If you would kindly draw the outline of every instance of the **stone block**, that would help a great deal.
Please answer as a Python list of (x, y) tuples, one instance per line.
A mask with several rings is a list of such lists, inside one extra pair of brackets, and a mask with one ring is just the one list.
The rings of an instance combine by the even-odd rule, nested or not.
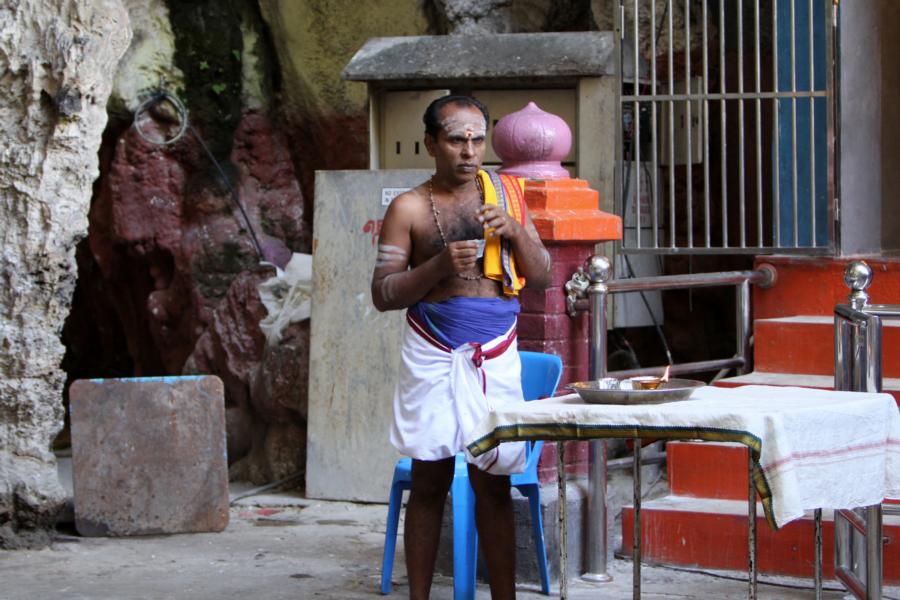
[(588, 181), (577, 179), (568, 179), (566, 180), (554, 180), (528, 181), (525, 193), (525, 197), (529, 210), (534, 211), (565, 209), (584, 211), (596, 211), (599, 204), (599, 192), (588, 187)]
[(539, 214), (535, 213), (531, 216), (535, 227), (542, 239), (562, 241), (600, 241), (617, 240), (622, 238), (622, 222), (620, 217), (598, 211), (583, 211), (559, 209), (543, 211)]
[(522, 313), (561, 314), (565, 314), (566, 308), (566, 298), (564, 289), (560, 287), (554, 287), (542, 290), (526, 288), (520, 291), (520, 301), (522, 308)]
[(595, 242), (587, 242), (569, 241), (561, 242), (550, 240), (545, 240), (544, 244), (551, 256), (552, 263), (564, 263), (575, 262), (582, 264), (590, 256), (594, 254)]
[(582, 312), (573, 318), (565, 314), (544, 314), (524, 313), (519, 315), (518, 322), (518, 334), (525, 339), (554, 340), (565, 340), (586, 338), (589, 334), (589, 314)]
[(309, 361), (308, 426), (306, 469), (306, 491), (307, 497), (370, 502), (386, 502), (394, 468), (400, 455), (390, 443), (388, 435), (392, 421), (392, 399), (396, 381), (404, 323), (404, 311), (378, 312), (372, 304), (370, 288), (371, 273), (377, 254), (378, 233), (386, 211), (383, 195), (411, 188), (428, 179), (430, 170), (398, 170), (376, 171), (317, 171), (315, 184), (313, 289)]
[[(584, 533), (587, 505), (586, 501), (587, 483), (584, 479), (569, 478), (567, 486), (566, 512), (567, 524), (567, 573), (570, 580), (577, 578), (584, 572), (586, 558), (584, 553), (585, 543)], [(536, 552), (532, 530), (530, 510), (528, 500), (513, 488), (514, 522), (516, 546), (515, 551), (516, 567), (515, 582), (536, 585), (540, 583)], [(558, 585), (560, 570), (558, 512), (559, 499), (558, 490), (555, 481), (541, 486), (541, 507), (545, 545), (551, 581), (554, 586)], [(449, 576), (453, 575), (452, 523), (452, 506), (448, 497), (444, 512), (440, 544), (436, 564), (436, 572)], [(478, 568), (478, 578), (483, 581), (487, 580), (487, 572), (482, 551), (479, 551)], [(610, 556), (613, 546), (609, 544)]]
[(220, 378), (211, 376), (76, 380), (70, 388), (75, 518), (76, 529), (84, 536), (115, 536), (222, 531), (228, 524), (228, 477), (225, 440), (224, 387)]

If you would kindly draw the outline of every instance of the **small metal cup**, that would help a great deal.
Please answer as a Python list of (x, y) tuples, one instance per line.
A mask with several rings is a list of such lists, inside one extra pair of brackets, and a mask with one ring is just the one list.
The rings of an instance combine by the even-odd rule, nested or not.
[(640, 377), (635, 377), (629, 378), (635, 389), (652, 390), (659, 388), (662, 382), (662, 377), (645, 376)]

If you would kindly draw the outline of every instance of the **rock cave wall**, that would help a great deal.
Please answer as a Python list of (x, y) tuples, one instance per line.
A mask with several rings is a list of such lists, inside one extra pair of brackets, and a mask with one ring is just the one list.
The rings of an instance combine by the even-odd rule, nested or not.
[(225, 381), (230, 477), (262, 483), (296, 474), (304, 468), (309, 336), (308, 322), (290, 325), (278, 346), (267, 347), (257, 324), (266, 314), (255, 288), (274, 271), (260, 265), (249, 232), (218, 173), (195, 138), (187, 134), (171, 145), (154, 145), (142, 139), (130, 125), (135, 108), (156, 88), (174, 92), (185, 105), (191, 122), (237, 191), (268, 261), (283, 265), (293, 252), (310, 252), (315, 170), (365, 168), (369, 157), (366, 85), (341, 81), (339, 74), (352, 55), (369, 37), (482, 32), (512, 32), (592, 28), (591, 3), (585, 0), (496, 2), (392, 0), (364, 4), (349, 0), (204, 0), (186, 3), (175, 0), (124, 0), (135, 34), (116, 74), (100, 156), (101, 173), (90, 208), (90, 235), (77, 248), (79, 280), (63, 336), (67, 350), (64, 365), (70, 381), (78, 378), (213, 373)]
[(63, 423), (62, 394), (66, 375), (59, 367), (64, 351), (58, 335), (69, 310), (75, 279), (75, 246), (87, 231), (91, 188), (98, 171), (97, 153), (107, 119), (106, 104), (112, 85), (111, 76), (131, 37), (128, 14), (119, 0), (23, 0), (0, 3), (0, 78), (4, 92), (0, 98), (0, 136), (5, 142), (0, 150), (0, 220), (2, 224), (2, 267), (0, 345), (0, 548), (36, 547), (47, 543), (63, 498), (50, 445)]
[(267, 261), (284, 266), (292, 252), (310, 252), (314, 171), (318, 169), (365, 168), (369, 157), (365, 85), (340, 81), (339, 72), (369, 36), (427, 34), (427, 22), (414, 0), (393, 0), (374, 6), (350, 2), (239, 0), (194, 2), (125, 0), (134, 28), (134, 40), (119, 68), (109, 105), (110, 119), (101, 150), (101, 172), (90, 208), (90, 235), (78, 246), (78, 285), (63, 336), (67, 349), (65, 364), (69, 378), (212, 373), (225, 381), (228, 448), (231, 478), (262, 483), (301, 473), (305, 464), (309, 322), (290, 324), (277, 346), (267, 347), (258, 323), (266, 314), (256, 286), (274, 274), (274, 268), (261, 266), (248, 229), (215, 168), (191, 132), (170, 145), (149, 144), (130, 126), (134, 109), (157, 88), (173, 92), (186, 106), (190, 122), (213, 154), (239, 196)]
[[(277, 346), (267, 346), (257, 323), (265, 316), (256, 286), (274, 272), (260, 263), (248, 228), (254, 229), (266, 260), (283, 265), (293, 252), (310, 252), (314, 172), (319, 169), (366, 168), (368, 125), (365, 85), (341, 81), (338, 73), (369, 37), (599, 29), (607, 26), (613, 0), (388, 0), (373, 4), (348, 0), (117, 0), (8, 0), (0, 5), (0, 36), (0, 67), (7, 94), (0, 102), (2, 135), (18, 144), (0, 150), (4, 267), (0, 415), (0, 547), (44, 544), (62, 498), (49, 445), (62, 425), (64, 383), (75, 378), (213, 373), (225, 381), (229, 457), (232, 478), (262, 483), (303, 471), (305, 455), (309, 323), (292, 323)], [(192, 126), (205, 141), (247, 210), (249, 225), (242, 220), (216, 168), (191, 133), (168, 145), (153, 145), (137, 135), (130, 122), (140, 102), (159, 88), (175, 93), (186, 105)]]

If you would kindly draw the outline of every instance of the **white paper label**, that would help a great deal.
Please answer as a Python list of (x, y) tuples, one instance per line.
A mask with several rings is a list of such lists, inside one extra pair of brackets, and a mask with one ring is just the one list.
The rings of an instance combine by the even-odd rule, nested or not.
[(381, 206), (389, 206), (393, 199), (409, 190), (411, 188), (381, 188)]

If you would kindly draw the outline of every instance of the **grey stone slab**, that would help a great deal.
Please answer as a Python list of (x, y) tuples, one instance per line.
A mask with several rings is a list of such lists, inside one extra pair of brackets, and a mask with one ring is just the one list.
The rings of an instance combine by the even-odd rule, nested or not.
[(75, 524), (80, 534), (87, 536), (119, 536), (172, 533), (221, 531), (227, 526), (229, 509), (224, 410), (224, 386), (219, 378), (210, 376), (78, 380), (70, 387)]
[(397, 81), (444, 82), (450, 86), (455, 81), (489, 80), (558, 79), (605, 76), (615, 74), (614, 33), (602, 32), (527, 33), (516, 34), (389, 37), (371, 39), (355, 54), (342, 73), (342, 78), (358, 81)]
[(378, 229), (387, 207), (382, 202), (382, 190), (407, 189), (427, 180), (430, 170), (392, 170), (388, 171), (320, 171), (316, 173), (313, 254), (313, 290), (311, 324), (309, 397), (307, 447), (306, 494), (314, 498), (386, 502), (393, 470), (399, 455), (388, 440), (404, 312), (400, 311), (378, 312), (371, 301), (370, 283), (377, 252)]

